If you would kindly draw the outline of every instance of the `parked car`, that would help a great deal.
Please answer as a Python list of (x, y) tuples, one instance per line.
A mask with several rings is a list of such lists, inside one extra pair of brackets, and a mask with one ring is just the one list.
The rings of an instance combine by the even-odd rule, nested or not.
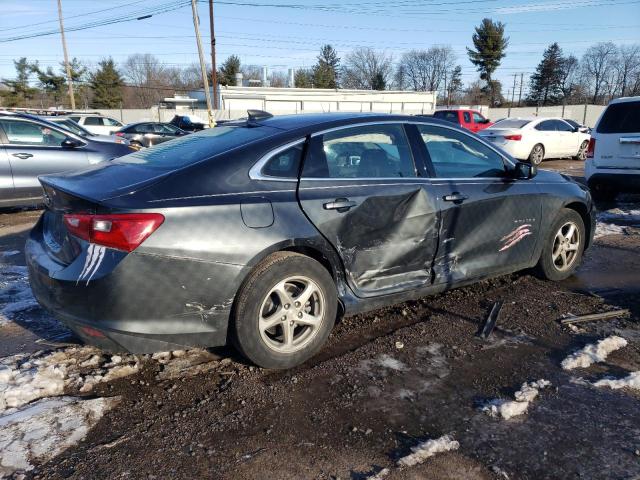
[(574, 128), (581, 132), (591, 134), (591, 128), (574, 120), (570, 119), (564, 119), (565, 123), (566, 122)]
[(84, 138), (89, 138), (96, 141), (100, 141), (126, 144), (130, 143), (126, 139), (115, 135), (101, 135), (90, 132), (66, 116), (48, 116), (46, 117), (40, 117), (40, 119), (54, 123)]
[(590, 136), (573, 127), (563, 119), (557, 118), (534, 118), (508, 118), (495, 123), (491, 127), (484, 130), (479, 133), (483, 138), (498, 146), (515, 158), (521, 160), (528, 160), (531, 164), (539, 165), (545, 158), (557, 158), (572, 157), (579, 160), (585, 160)]
[(444, 110), (437, 110), (433, 113), (433, 117), (453, 123), (469, 130), (476, 132), (483, 130), (494, 124), (479, 112), (475, 110), (467, 109), (446, 109)]
[(115, 135), (128, 140), (132, 146), (143, 147), (148, 147), (171, 140), (177, 137), (182, 136), (188, 133), (170, 124), (158, 122), (141, 122), (139, 123), (129, 124), (116, 132)]
[(253, 112), (248, 119), (201, 131), (75, 174), (50, 175), (40, 178), (50, 203), (25, 244), (32, 290), (40, 303), (88, 342), (113, 351), (147, 352), (224, 344), (229, 338), (246, 357), (265, 368), (288, 368), (305, 361), (322, 347), (339, 312), (349, 315), (438, 292), (475, 281), (535, 266), (546, 279), (561, 280), (572, 274), (592, 240), (595, 220), (589, 189), (560, 175), (518, 162), (486, 140), (444, 121), (396, 115), (342, 113), (277, 116)]
[(175, 115), (169, 123), (184, 131), (191, 132), (200, 131), (208, 127), (201, 119), (188, 115)]
[(92, 133), (103, 135), (112, 135), (124, 125), (121, 122), (113, 118), (95, 114), (72, 114), (67, 117), (72, 120)]
[(4, 112), (0, 112), (0, 206), (8, 207), (38, 204), (42, 202), (42, 188), (37, 177), (42, 174), (48, 174), (84, 168), (92, 164), (124, 155), (133, 152), (127, 145), (97, 141), (79, 136), (55, 124), (30, 115)]
[(640, 192), (640, 96), (612, 100), (601, 115), (594, 128), (588, 150), (587, 159), (585, 163), (585, 177), (594, 195), (603, 199), (612, 199), (620, 192)]

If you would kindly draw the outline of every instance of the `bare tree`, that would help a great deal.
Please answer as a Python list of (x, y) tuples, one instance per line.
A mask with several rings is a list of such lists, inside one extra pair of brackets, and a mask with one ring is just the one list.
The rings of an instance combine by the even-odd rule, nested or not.
[(634, 83), (632, 79), (640, 74), (640, 45), (637, 44), (633, 45), (624, 45), (619, 47), (618, 54), (615, 65), (617, 90), (620, 96), (625, 96), (628, 92), (630, 83)]
[(284, 72), (272, 72), (269, 77), (269, 85), (272, 87), (283, 88), (287, 86), (288, 78), (287, 74)]
[(435, 91), (439, 90), (441, 85), (444, 86), (447, 73), (452, 70), (455, 62), (455, 54), (450, 46), (435, 46), (425, 50), (411, 50), (403, 55), (398, 66), (397, 72), (401, 71), (405, 81), (414, 91)]
[(392, 56), (382, 52), (377, 52), (369, 48), (359, 48), (346, 55), (342, 68), (341, 79), (341, 86), (345, 88), (361, 89), (384, 90), (391, 80), (393, 71), (392, 62)]
[(136, 92), (134, 106), (140, 108), (147, 108), (157, 103), (165, 96), (173, 93), (171, 87), (164, 84), (166, 80), (166, 68), (157, 57), (150, 54), (133, 54), (128, 57), (122, 66), (121, 70), (128, 84), (135, 87)]
[(572, 55), (565, 57), (563, 57), (561, 61), (561, 68), (560, 89), (562, 94), (563, 102), (567, 103), (576, 92), (576, 88), (580, 80), (579, 76), (580, 72), (578, 59)]
[(613, 69), (617, 52), (617, 47), (611, 42), (601, 42), (590, 47), (583, 56), (582, 61), (582, 66), (586, 79), (592, 90), (592, 103), (598, 103), (603, 90), (607, 89), (608, 75)]

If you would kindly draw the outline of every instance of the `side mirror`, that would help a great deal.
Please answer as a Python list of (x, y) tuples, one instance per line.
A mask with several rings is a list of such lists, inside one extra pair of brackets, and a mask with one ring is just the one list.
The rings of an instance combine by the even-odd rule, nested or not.
[(485, 124), (489, 123), (492, 121), (488, 118), (485, 118), (482, 123)]
[(80, 146), (83, 144), (79, 141), (74, 139), (68, 137), (60, 143), (63, 148), (75, 148)]
[(514, 177), (521, 179), (529, 179), (534, 178), (537, 174), (537, 166), (532, 164), (522, 162), (518, 162), (515, 166), (514, 173)]

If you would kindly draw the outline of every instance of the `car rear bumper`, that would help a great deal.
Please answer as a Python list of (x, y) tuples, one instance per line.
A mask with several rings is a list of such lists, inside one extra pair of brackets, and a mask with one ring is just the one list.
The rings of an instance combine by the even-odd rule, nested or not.
[(245, 269), (241, 266), (134, 253), (130, 254), (109, 250), (91, 280), (79, 280), (78, 272), (87, 259), (83, 254), (67, 266), (55, 262), (44, 249), (37, 232), (32, 233), (26, 244), (25, 251), (31, 286), (34, 296), (43, 307), (87, 342), (110, 351), (128, 351), (134, 353), (148, 353), (188, 347), (208, 347), (226, 344), (228, 323), (234, 297)]
[(592, 160), (588, 160), (585, 164), (585, 177), (590, 188), (592, 189), (597, 186), (605, 186), (619, 191), (630, 192), (640, 192), (640, 168), (621, 168), (601, 166), (595, 166)]

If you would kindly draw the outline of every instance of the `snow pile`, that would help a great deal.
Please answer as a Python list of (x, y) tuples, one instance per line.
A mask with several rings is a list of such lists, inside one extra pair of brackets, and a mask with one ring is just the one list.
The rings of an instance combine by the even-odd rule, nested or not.
[(37, 302), (33, 296), (29, 285), (27, 268), (24, 266), (19, 266), (0, 264), (0, 326), (13, 318), (17, 313), (39, 307)]
[(519, 390), (514, 393), (515, 400), (496, 399), (489, 402), (482, 407), (482, 411), (492, 416), (496, 417), (500, 416), (505, 419), (507, 419), (524, 414), (527, 410), (530, 404), (538, 395), (540, 390), (552, 385), (548, 380), (540, 379), (540, 380), (528, 383), (524, 383)]
[(445, 435), (437, 439), (431, 439), (421, 443), (411, 448), (412, 453), (400, 458), (397, 462), (398, 466), (405, 467), (409, 467), (423, 463), (426, 459), (438, 453), (445, 452), (452, 450), (457, 450), (459, 447), (459, 442), (455, 441), (450, 435)]
[(614, 208), (599, 213), (597, 217), (599, 221), (600, 220), (604, 220), (613, 221), (617, 220), (632, 221), (640, 221), (640, 210), (634, 209), (629, 210), (625, 210), (620, 208)]
[(594, 363), (604, 362), (609, 354), (614, 351), (627, 346), (627, 341), (622, 337), (613, 335), (599, 341), (595, 344), (589, 344), (582, 349), (572, 354), (562, 361), (562, 369), (569, 370), (579, 368), (587, 368)]
[(397, 371), (405, 371), (409, 369), (403, 362), (387, 354), (383, 354), (374, 359), (364, 360), (360, 362), (360, 370), (364, 372), (370, 372), (373, 370), (381, 370), (377, 367), (381, 367), (386, 370)]
[(640, 371), (636, 371), (631, 373), (626, 377), (619, 379), (612, 379), (610, 378), (602, 379), (593, 383), (594, 386), (599, 387), (608, 387), (612, 389), (630, 388), (640, 390)]
[(625, 234), (626, 231), (624, 226), (613, 224), (608, 223), (596, 222), (596, 228), (594, 234), (594, 238), (598, 238), (609, 235), (620, 235)]
[(11, 414), (0, 417), (0, 479), (15, 472), (32, 470), (35, 463), (42, 463), (51, 459), (66, 449), (82, 440), (90, 430), (104, 414), (118, 403), (119, 398), (101, 398), (86, 400), (68, 397), (41, 400)]
[(376, 474), (371, 475), (365, 478), (368, 480), (382, 480), (388, 476), (391, 472), (389, 468), (384, 468), (381, 470)]

